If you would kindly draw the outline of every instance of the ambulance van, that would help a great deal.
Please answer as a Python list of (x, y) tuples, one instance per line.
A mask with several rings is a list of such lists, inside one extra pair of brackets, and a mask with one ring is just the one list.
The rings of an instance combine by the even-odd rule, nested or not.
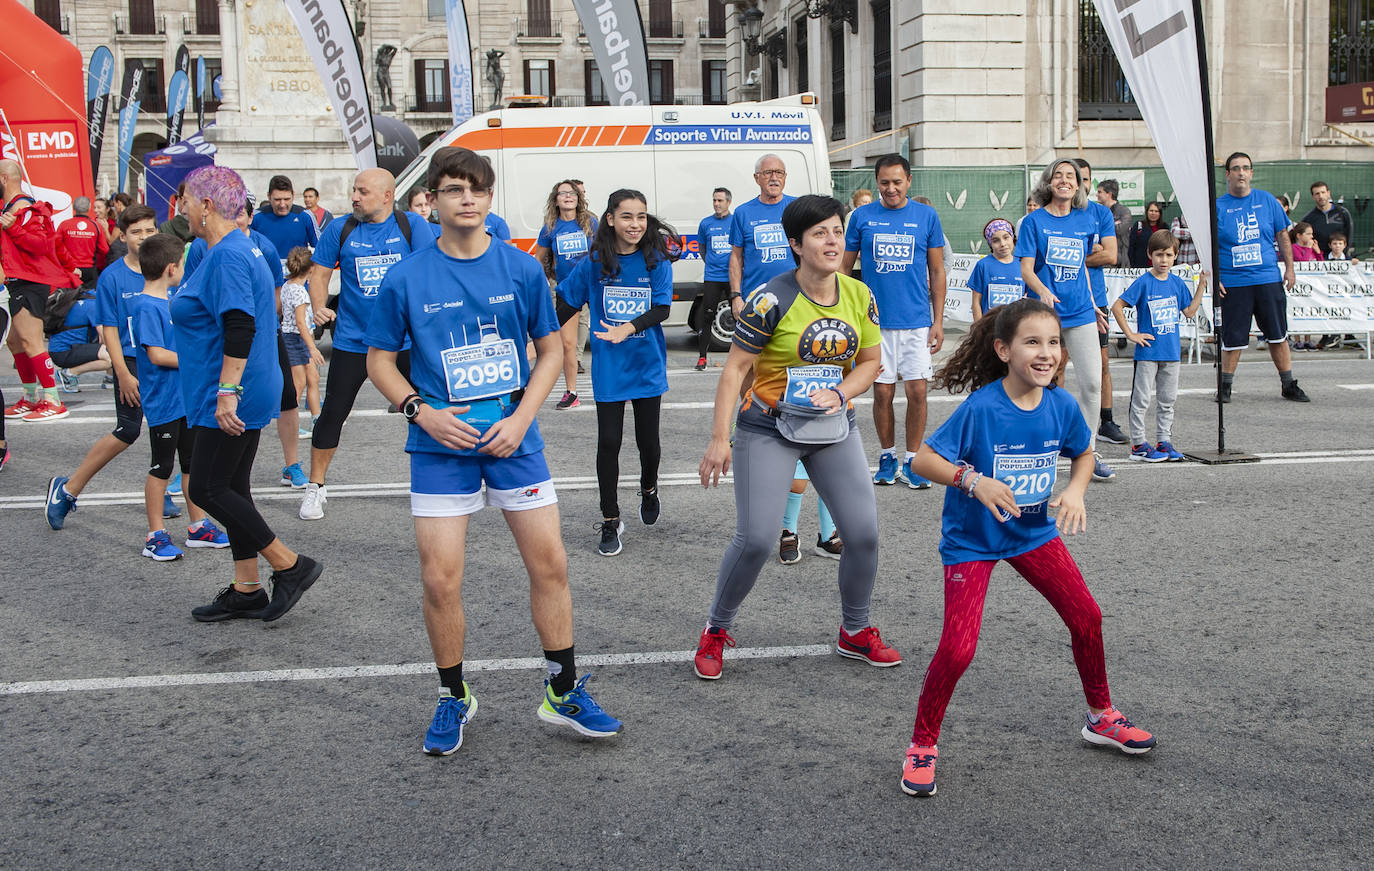
[(567, 178), (584, 181), (590, 210), (600, 218), (610, 193), (621, 188), (637, 189), (647, 196), (650, 211), (673, 226), (684, 237), (685, 251), (674, 267), (674, 304), (667, 325), (711, 329), (717, 348), (728, 342), (734, 328), (727, 301), (714, 313), (700, 312), (703, 268), (696, 232), (700, 220), (712, 213), (712, 189), (728, 187), (737, 206), (757, 196), (758, 187), (752, 176), (756, 160), (770, 152), (782, 158), (788, 171), (785, 193), (795, 196), (810, 193), (831, 194), (833, 189), (825, 137), (815, 95), (807, 93), (770, 101), (724, 105), (674, 105), (555, 108), (512, 108), (479, 114), (434, 141), (402, 174), (397, 182), (397, 198), (413, 185), (423, 185), (431, 153), (446, 145), (464, 146), (490, 158), (497, 177), (492, 210), (507, 221), (515, 244), (530, 252), (542, 227), (545, 204), (554, 185)]

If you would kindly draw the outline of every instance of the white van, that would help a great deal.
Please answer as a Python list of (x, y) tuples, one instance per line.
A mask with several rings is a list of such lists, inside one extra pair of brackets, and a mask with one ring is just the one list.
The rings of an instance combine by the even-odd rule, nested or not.
[[(703, 322), (700, 304), (703, 268), (695, 232), (700, 220), (712, 213), (712, 192), (715, 187), (729, 188), (737, 205), (758, 196), (752, 170), (759, 157), (770, 152), (782, 157), (788, 171), (786, 194), (833, 193), (825, 136), (814, 93), (763, 102), (722, 105), (547, 108), (512, 108), (480, 114), (435, 140), (402, 174), (397, 183), (398, 197), (413, 185), (423, 185), (431, 153), (440, 147), (459, 144), (490, 158), (497, 177), (493, 210), (508, 222), (515, 245), (531, 251), (543, 223), (544, 209), (549, 193), (558, 182), (571, 177), (585, 182), (589, 208), (599, 216), (610, 193), (621, 188), (637, 189), (647, 195), (649, 210), (684, 236), (686, 252), (674, 266), (674, 305), (666, 325), (686, 325), (699, 330)], [(734, 326), (727, 303), (708, 321), (718, 345), (728, 341)]]

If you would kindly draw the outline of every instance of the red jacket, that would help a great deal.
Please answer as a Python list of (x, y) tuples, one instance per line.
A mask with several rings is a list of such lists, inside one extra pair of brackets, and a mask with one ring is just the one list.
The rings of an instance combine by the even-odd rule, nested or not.
[(4, 213), (16, 216), (15, 222), (0, 233), (0, 258), (3, 262), (6, 277), (25, 280), (57, 288), (74, 287), (79, 285), (79, 280), (60, 264), (55, 247), (56, 235), (52, 220), (52, 209), (48, 203), (34, 200), (21, 194), (5, 204)]
[(68, 271), (72, 269), (93, 268), (98, 264), (103, 264), (110, 247), (103, 225), (88, 216), (75, 216), (63, 222), (56, 230), (57, 242), (56, 249), (59, 260)]

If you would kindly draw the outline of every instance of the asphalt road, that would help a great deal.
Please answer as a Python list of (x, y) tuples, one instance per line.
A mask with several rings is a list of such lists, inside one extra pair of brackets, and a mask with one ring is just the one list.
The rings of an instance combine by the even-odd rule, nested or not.
[[(265, 437), (255, 475), (263, 513), (287, 544), (324, 559), (325, 577), (283, 621), (197, 625), (188, 615), (230, 577), (227, 552), (196, 551), (170, 565), (140, 558), (145, 440), (99, 474), (62, 533), (48, 531), (38, 508), (48, 476), (69, 470), (112, 419), (110, 394), (88, 383), (68, 422), (10, 427), (13, 462), (0, 476), (0, 639), (0, 726), (7, 757), (0, 774), (0, 868), (13, 869), (556, 867), (752, 868), (921, 867), (1370, 867), (1374, 862), (1369, 735), (1371, 598), (1369, 588), (1374, 364), (1346, 352), (1298, 355), (1296, 371), (1313, 404), (1283, 402), (1272, 367), (1260, 357), (1242, 364), (1228, 418), (1228, 444), (1264, 455), (1257, 465), (1148, 467), (1125, 462), (1126, 447), (1103, 448), (1118, 477), (1089, 489), (1090, 530), (1068, 542), (1103, 609), (1113, 700), (1160, 741), (1154, 753), (1129, 758), (1081, 740), (1083, 705), (1065, 630), (1046, 603), (1005, 566), (995, 572), (977, 658), (954, 694), (940, 743), (939, 796), (918, 801), (897, 788), (923, 671), (938, 638), (942, 610), (938, 544), (940, 493), (878, 488), (883, 538), (873, 615), (905, 664), (881, 671), (828, 653), (839, 622), (834, 563), (809, 555), (790, 568), (771, 561), (741, 612), (722, 681), (698, 681), (688, 664), (734, 515), (730, 486), (707, 492), (694, 482), (719, 370), (690, 372), (695, 353), (674, 329), (663, 431), (663, 520), (650, 529), (630, 519), (620, 557), (596, 555), (593, 408), (541, 414), (561, 503), (582, 659), (605, 656), (589, 687), (628, 726), (614, 741), (582, 741), (536, 720), (540, 683), (539, 646), (528, 619), (527, 583), (500, 515), (485, 511), (471, 526), (466, 587), (470, 684), (482, 703), (460, 751), (442, 760), (418, 752), (434, 703), (407, 500), (402, 424), (368, 386), (343, 436), (324, 522), (300, 522), (296, 497), (276, 484), (280, 445)], [(1215, 447), (1210, 366), (1185, 366), (1175, 439), (1182, 449)], [(633, 516), (636, 456), (627, 432), (622, 510)], [(1122, 424), (1131, 363), (1113, 363)], [(802, 511), (803, 545), (815, 540), (814, 496)], [(956, 407), (949, 397), (934, 398), (932, 428)], [(868, 406), (859, 406), (867, 446), (876, 454)]]

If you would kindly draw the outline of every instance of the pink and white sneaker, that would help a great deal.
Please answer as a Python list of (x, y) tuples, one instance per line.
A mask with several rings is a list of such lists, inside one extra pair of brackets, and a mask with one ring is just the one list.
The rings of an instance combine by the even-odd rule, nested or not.
[(1143, 754), (1155, 747), (1155, 738), (1148, 732), (1135, 726), (1117, 709), (1113, 707), (1103, 712), (1095, 724), (1088, 717), (1081, 732), (1084, 739), (1095, 744), (1114, 747), (1127, 754)]
[(61, 402), (55, 403), (43, 398), (37, 405), (34, 410), (23, 416), (24, 422), (45, 422), (58, 420), (69, 417), (70, 413), (69, 409)]

